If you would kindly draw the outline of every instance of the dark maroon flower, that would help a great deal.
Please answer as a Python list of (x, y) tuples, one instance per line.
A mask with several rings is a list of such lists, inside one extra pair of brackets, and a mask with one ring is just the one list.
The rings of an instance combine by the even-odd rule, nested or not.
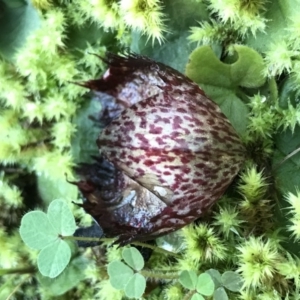
[[(234, 129), (216, 104), (206, 97), (198, 85), (185, 76), (173, 69), (144, 57), (132, 54), (123, 57), (108, 53), (105, 60), (109, 67), (102, 78), (85, 82), (84, 86), (93, 90), (102, 104), (101, 121), (106, 125), (97, 141), (100, 152), (100, 156), (94, 164), (82, 164), (76, 169), (82, 180), (76, 183), (86, 199), (82, 207), (96, 219), (108, 237), (120, 236), (118, 242), (125, 244), (134, 240), (147, 240), (176, 230), (192, 222), (220, 198), (239, 170), (244, 158), (244, 149)], [(100, 97), (103, 92), (113, 97), (109, 102), (100, 100), (108, 97)]]

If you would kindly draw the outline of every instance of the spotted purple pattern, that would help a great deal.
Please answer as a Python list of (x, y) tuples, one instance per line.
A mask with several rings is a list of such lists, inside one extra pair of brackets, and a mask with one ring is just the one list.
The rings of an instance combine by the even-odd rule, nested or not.
[(219, 199), (238, 172), (244, 159), (244, 148), (231, 124), (214, 102), (207, 98), (199, 86), (183, 75), (169, 67), (138, 55), (120, 56), (110, 54), (104, 59), (110, 67), (102, 78), (87, 82), (83, 85), (93, 90), (100, 101), (102, 91), (114, 97), (113, 105), (101, 102), (103, 107), (101, 117), (107, 119), (107, 125), (100, 134), (97, 142), (101, 157), (96, 164), (82, 164), (77, 170), (82, 179), (77, 184), (87, 200), (83, 206), (98, 222), (108, 236), (119, 236), (119, 242), (125, 244), (133, 240), (146, 240), (178, 229), (198, 218), (206, 210)]

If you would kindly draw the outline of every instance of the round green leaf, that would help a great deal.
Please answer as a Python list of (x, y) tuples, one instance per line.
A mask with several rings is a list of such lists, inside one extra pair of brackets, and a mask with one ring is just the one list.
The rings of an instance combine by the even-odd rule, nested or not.
[(228, 297), (226, 292), (224, 288), (222, 287), (220, 287), (214, 291), (213, 298), (215, 300), (228, 300)]
[(196, 293), (192, 296), (191, 300), (205, 300), (202, 295), (201, 295), (197, 293)]
[(214, 282), (215, 286), (215, 288), (218, 287), (222, 285), (222, 281), (220, 272), (218, 270), (212, 269), (208, 269), (210, 270), (205, 271), (205, 273), (208, 273), (212, 278)]
[(189, 271), (185, 270), (181, 272), (179, 277), (179, 281), (183, 286), (184, 287), (190, 290), (194, 290), (196, 289), (197, 279), (197, 273), (192, 270)]
[(37, 262), (38, 264), (38, 268), (42, 275), (52, 278), (56, 277), (65, 269), (69, 262), (71, 257), (71, 251), (69, 245), (64, 241), (60, 239), (52, 243), (46, 247), (42, 249), (38, 256)]
[(37, 279), (44, 289), (47, 289), (47, 293), (51, 294), (51, 296), (57, 296), (62, 295), (77, 285), (81, 281), (85, 279), (86, 275), (84, 271), (89, 263), (88, 259), (83, 256), (79, 256), (71, 260), (69, 264), (61, 274), (53, 280), (52, 278), (42, 276), (41, 274), (38, 274)]
[(240, 291), (243, 285), (243, 281), (241, 276), (235, 272), (231, 271), (227, 271), (223, 273), (221, 279), (222, 277), (222, 282), (224, 287), (231, 291), (236, 292)]
[(21, 237), (25, 244), (30, 248), (39, 250), (45, 247), (54, 242), (58, 239), (58, 235), (49, 221), (48, 217), (44, 212), (40, 211), (31, 211), (33, 212), (26, 213), (23, 217), (21, 221), (20, 232)]
[(145, 290), (146, 286), (146, 281), (144, 277), (140, 274), (139, 273), (135, 273), (129, 280), (125, 287), (125, 293), (127, 297), (132, 298), (140, 298), (143, 294)]
[(136, 248), (132, 247), (128, 248), (125, 248), (122, 253), (122, 256), (125, 262), (131, 267), (135, 270), (139, 271), (140, 270), (144, 267), (144, 260), (141, 254)]
[(132, 269), (131, 269), (126, 265), (120, 261), (114, 261), (110, 263), (109, 262), (107, 270), (110, 278), (110, 282), (112, 286), (116, 289), (121, 290), (125, 288), (125, 286), (133, 275), (134, 273)]
[(64, 236), (68, 236), (73, 235), (76, 229), (76, 225), (74, 217), (66, 201), (59, 199), (52, 201), (49, 206), (47, 212), (48, 218), (52, 225), (58, 233)]
[(198, 276), (198, 279), (196, 288), (199, 293), (206, 296), (210, 296), (213, 294), (215, 287), (214, 282), (212, 278), (209, 274), (205, 273), (203, 273)]

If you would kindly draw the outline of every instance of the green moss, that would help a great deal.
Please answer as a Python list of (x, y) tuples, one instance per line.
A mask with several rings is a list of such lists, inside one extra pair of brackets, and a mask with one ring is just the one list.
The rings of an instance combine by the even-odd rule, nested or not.
[[(299, 207), (300, 154), (295, 151), (300, 145), (299, 85), (300, 81), (300, 1), (230, 0), (223, 1), (169, 0), (122, 0), (118, 1), (88, 0), (65, 1), (61, 0), (8, 1), (0, 0), (0, 223), (1, 227), (0, 238), (1, 249), (0, 265), (1, 283), (0, 298), (4, 299), (12, 293), (23, 299), (38, 297), (49, 299), (53, 298), (41, 280), (37, 281), (36, 253), (26, 247), (19, 238), (18, 227), (24, 212), (38, 206), (45, 207), (52, 199), (64, 197), (69, 201), (79, 201), (76, 189), (65, 181), (73, 178), (72, 167), (81, 160), (87, 161), (91, 154), (97, 153), (95, 142), (98, 130), (87, 117), (95, 109), (90, 102), (88, 91), (73, 83), (99, 77), (106, 67), (95, 54), (102, 56), (107, 49), (116, 52), (130, 49), (147, 55), (183, 71), (185, 65), (187, 75), (197, 82), (212, 99), (217, 102), (240, 134), (249, 154), (242, 172), (223, 198), (202, 221), (184, 228), (177, 236), (164, 239), (170, 248), (178, 250), (179, 258), (155, 253), (145, 267), (148, 278), (163, 284), (150, 284), (145, 299), (174, 299), (175, 295), (184, 295), (188, 300), (192, 297), (178, 282), (179, 271), (193, 270), (199, 274), (213, 268), (222, 274), (229, 270), (241, 272), (245, 287), (231, 297), (242, 299), (295, 299), (300, 289), (299, 274), (300, 270), (298, 241), (300, 234)], [(62, 298), (99, 299), (122, 299), (124, 293), (113, 289), (108, 279), (106, 263), (120, 259), (120, 250), (108, 245), (75, 253), (84, 257), (84, 275), (77, 286), (70, 288)], [(78, 208), (73, 208), (78, 224), (90, 224), (90, 219)], [(35, 182), (23, 181), (29, 173)], [(74, 275), (81, 270), (73, 268)]]

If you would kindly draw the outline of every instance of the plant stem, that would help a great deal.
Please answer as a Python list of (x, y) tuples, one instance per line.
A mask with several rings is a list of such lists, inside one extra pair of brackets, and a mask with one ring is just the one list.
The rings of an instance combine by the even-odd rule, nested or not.
[(150, 278), (151, 278), (159, 280), (164, 279), (162, 280), (167, 280), (178, 279), (179, 277), (179, 273), (177, 272), (162, 272), (152, 271), (144, 269), (138, 272), (145, 277)]
[(156, 246), (150, 245), (146, 243), (138, 242), (132, 242), (131, 244), (138, 246), (140, 246), (152, 249), (152, 250), (157, 252), (160, 253), (167, 255), (170, 255), (178, 258), (181, 256), (177, 254)]
[(7, 300), (11, 299), (11, 298), (17, 291), (26, 280), (30, 278), (30, 276), (26, 276), (24, 279), (19, 282), (19, 283), (12, 291), (7, 297), (5, 300)]
[(272, 103), (276, 103), (276, 102), (278, 98), (278, 89), (276, 81), (274, 77), (271, 77), (269, 80), (268, 84), (269, 84), (270, 95), (270, 99)]
[(300, 147), (296, 149), (289, 154), (285, 156), (285, 158), (274, 166), (274, 169), (277, 169), (279, 167), (286, 161), (295, 155), (300, 151)]
[[(62, 239), (69, 240), (73, 240), (91, 242), (91, 241), (95, 242), (99, 241), (100, 242), (113, 242), (116, 240), (113, 238), (103, 238), (89, 237), (61, 236)], [(167, 255), (173, 256), (179, 258), (177, 257), (181, 257), (177, 254), (164, 249), (160, 248), (156, 246), (150, 245), (146, 243), (138, 242), (131, 242), (130, 244), (138, 246), (140, 246), (152, 249), (154, 251)]]
[(112, 242), (116, 239), (110, 238), (103, 238), (89, 237), (85, 237), (69, 236), (61, 236), (62, 239), (67, 240), (83, 241), (90, 242)]
[(31, 274), (36, 272), (36, 269), (33, 267), (24, 267), (26, 268), (4, 269), (0, 269), (0, 276), (4, 275), (13, 274)]
[(189, 291), (185, 296), (183, 299), (183, 300), (187, 300), (191, 299), (194, 294), (195, 294), (195, 290), (191, 290), (193, 291)]

